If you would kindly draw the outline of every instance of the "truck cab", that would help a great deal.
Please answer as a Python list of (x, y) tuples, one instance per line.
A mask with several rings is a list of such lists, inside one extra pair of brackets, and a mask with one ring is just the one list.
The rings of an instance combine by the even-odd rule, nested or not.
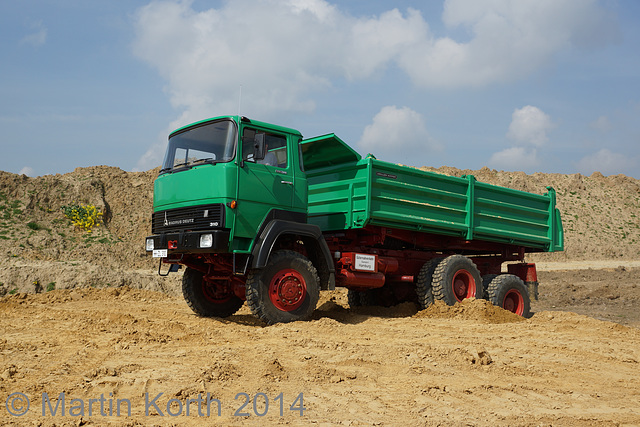
[[(334, 288), (331, 257), (318, 227), (307, 223), (307, 180), (303, 168), (300, 144), (303, 136), (296, 130), (236, 116), (222, 116), (194, 123), (171, 132), (162, 168), (154, 184), (152, 235), (146, 239), (146, 249), (163, 262), (172, 264), (170, 271), (176, 271), (179, 264), (187, 266), (188, 286), (198, 288), (186, 291), (196, 313), (204, 315), (225, 315), (246, 299), (245, 285), (249, 272), (266, 267), (272, 253), (297, 247), (312, 264), (323, 265), (315, 288)], [(299, 293), (295, 280), (284, 279), (280, 292)], [(285, 313), (291, 313), (294, 303), (282, 302)], [(217, 303), (223, 299), (226, 307), (221, 311)], [(274, 300), (295, 300), (275, 297)]]

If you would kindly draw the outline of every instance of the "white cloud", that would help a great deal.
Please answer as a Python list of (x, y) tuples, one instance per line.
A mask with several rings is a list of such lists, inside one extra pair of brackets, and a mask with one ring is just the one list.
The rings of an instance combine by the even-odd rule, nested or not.
[[(355, 17), (343, 12), (327, 0), (237, 0), (218, 3), (221, 7), (202, 10), (194, 9), (191, 0), (155, 0), (138, 10), (135, 19), (136, 36), (133, 45), (135, 54), (156, 69), (167, 82), (166, 90), (173, 106), (181, 112), (171, 128), (211, 115), (236, 113), (239, 107), (238, 94), (242, 85), (242, 114), (268, 120), (276, 118), (284, 112), (313, 112), (315, 108), (314, 95), (331, 87), (334, 80), (343, 79), (352, 80), (370, 78), (396, 65), (419, 87), (462, 87), (486, 85), (525, 77), (548, 63), (561, 50), (581, 40), (582, 35), (598, 32), (615, 24), (599, 18), (601, 10), (596, 0), (518, 0), (445, 0), (442, 19), (449, 28), (459, 27), (468, 31), (469, 40), (460, 41), (447, 37), (436, 37), (419, 11), (410, 8), (404, 13), (395, 8), (377, 16)], [(155, 157), (150, 164), (140, 164), (142, 168), (157, 165), (161, 157)]]
[(507, 135), (508, 138), (519, 144), (536, 146), (540, 147), (548, 141), (547, 133), (555, 127), (549, 115), (548, 115), (538, 108), (527, 104), (524, 108), (514, 110), (511, 123)]
[(637, 159), (629, 157), (619, 153), (615, 153), (607, 149), (602, 149), (595, 153), (584, 157), (576, 165), (579, 172), (583, 174), (588, 175), (596, 171), (600, 172), (604, 175), (609, 175), (623, 173), (631, 174), (632, 169), (635, 170), (638, 163)]
[(511, 147), (491, 155), (489, 162), (490, 167), (511, 171), (518, 170), (524, 170), (528, 171), (532, 168), (538, 166), (540, 162), (539, 162), (536, 148), (516, 147)]
[(593, 122), (589, 124), (592, 129), (598, 130), (602, 132), (606, 132), (610, 130), (611, 130), (612, 126), (610, 120), (605, 116), (601, 116)]
[(24, 166), (18, 173), (20, 175), (24, 174), (24, 175), (32, 177), (34, 176), (34, 172), (35, 172), (33, 168), (28, 166)]
[(429, 136), (423, 119), (421, 115), (407, 107), (399, 108), (395, 106), (385, 106), (375, 116), (372, 123), (365, 127), (361, 138), (357, 145), (363, 154), (371, 152), (379, 158), (390, 159), (405, 159), (404, 161), (410, 161), (418, 153), (441, 150), (443, 148)]
[(43, 26), (42, 22), (38, 21), (29, 26), (33, 32), (29, 34), (22, 38), (21, 44), (27, 44), (36, 47), (43, 45), (46, 41), (48, 32), (47, 28)]
[(527, 105), (520, 109), (515, 109), (512, 115), (512, 120), (506, 135), (509, 140), (513, 141), (514, 145), (501, 151), (494, 153), (490, 158), (488, 164), (493, 167), (508, 170), (522, 170), (529, 171), (540, 164), (538, 157), (538, 148), (541, 148), (548, 140), (548, 132), (552, 130), (555, 126), (550, 116), (535, 106)]
[[(557, 52), (571, 45), (585, 29), (599, 31), (615, 25), (599, 17), (602, 13), (595, 0), (521, 0), (514, 2), (503, 0), (445, 0), (442, 19), (448, 27), (464, 27), (472, 36), (468, 42), (459, 42), (447, 37), (436, 38), (419, 11), (410, 8), (404, 16), (397, 8), (372, 17), (352, 17), (325, 0), (269, 0), (258, 2), (243, 0), (225, 2), (223, 6), (198, 12), (192, 8), (192, 0), (179, 1), (153, 1), (138, 11), (136, 22), (137, 36), (134, 49), (137, 55), (157, 68), (170, 84), (170, 91), (175, 105), (184, 106), (226, 103), (220, 95), (236, 95), (239, 83), (251, 85), (263, 108), (294, 109), (313, 109), (311, 101), (300, 99), (313, 90), (328, 85), (330, 77), (364, 78), (395, 61), (420, 86), (459, 86), (479, 85), (520, 78), (529, 74), (550, 61)], [(271, 84), (272, 93), (259, 84)], [(193, 88), (204, 83), (196, 95)]]
[[(550, 0), (446, 0), (444, 4), (443, 21), (450, 28), (463, 28), (470, 36), (470, 41), (462, 42), (446, 37), (441, 38), (425, 37), (403, 51), (399, 61), (417, 85), (442, 87), (479, 86), (508, 80), (513, 81), (529, 75), (549, 63), (558, 52), (572, 45), (588, 46), (597, 44), (592, 33), (606, 35), (615, 33), (616, 25), (598, 5), (597, 0), (568, 0), (564, 1)], [(612, 37), (605, 37), (610, 42)]]

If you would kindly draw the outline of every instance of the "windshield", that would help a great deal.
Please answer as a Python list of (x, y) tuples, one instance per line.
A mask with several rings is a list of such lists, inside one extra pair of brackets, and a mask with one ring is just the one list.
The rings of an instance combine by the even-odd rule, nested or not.
[(235, 147), (235, 125), (230, 119), (221, 121), (211, 122), (187, 129), (170, 137), (161, 173), (193, 166), (198, 164), (227, 162), (233, 160)]

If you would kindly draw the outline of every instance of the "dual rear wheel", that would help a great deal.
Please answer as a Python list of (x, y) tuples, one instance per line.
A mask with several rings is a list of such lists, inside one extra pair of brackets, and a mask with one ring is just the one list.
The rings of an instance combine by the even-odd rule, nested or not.
[(481, 276), (479, 271), (471, 260), (461, 255), (453, 255), (446, 258), (434, 258), (423, 265), (416, 281), (416, 291), (421, 309), (427, 308), (435, 300), (440, 300), (451, 306), (467, 298), (485, 298), (495, 305), (527, 318), (530, 314), (530, 297), (527, 287), (519, 277), (510, 274), (492, 275)]

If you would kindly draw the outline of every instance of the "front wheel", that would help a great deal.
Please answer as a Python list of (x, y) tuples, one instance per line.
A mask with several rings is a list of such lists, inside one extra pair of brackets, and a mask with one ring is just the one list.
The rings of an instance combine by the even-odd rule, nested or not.
[(319, 278), (316, 269), (308, 258), (296, 252), (285, 250), (272, 253), (266, 268), (251, 271), (247, 279), (246, 288), (247, 303), (253, 314), (268, 324), (292, 322), (309, 318), (315, 309), (319, 298)]
[(492, 304), (519, 315), (526, 317), (530, 317), (530, 298), (528, 290), (523, 281), (517, 276), (510, 274), (504, 274), (496, 277), (490, 282), (487, 291), (488, 299)]
[(204, 317), (227, 317), (232, 315), (242, 306), (244, 302), (236, 296), (231, 287), (226, 283), (222, 281), (208, 281), (204, 279), (204, 274), (192, 268), (187, 268), (183, 276), (182, 283), (182, 290), (184, 298), (191, 309), (197, 314)]

